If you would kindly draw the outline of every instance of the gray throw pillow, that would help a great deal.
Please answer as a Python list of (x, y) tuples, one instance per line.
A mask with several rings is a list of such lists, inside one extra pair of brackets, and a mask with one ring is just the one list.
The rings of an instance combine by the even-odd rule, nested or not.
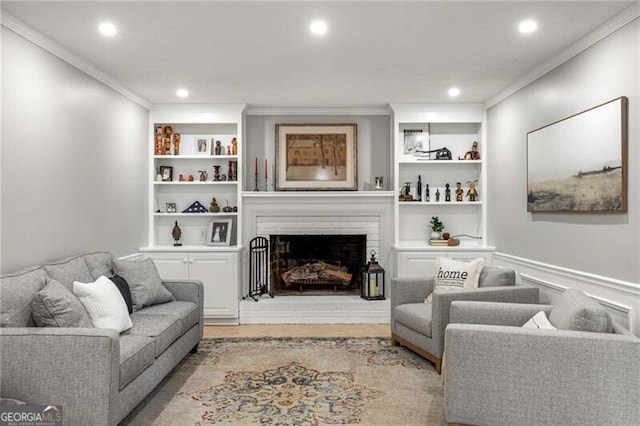
[(598, 302), (591, 298), (581, 291), (576, 289), (567, 289), (562, 295), (550, 313), (549, 320), (553, 325), (559, 329), (608, 333), (612, 333), (612, 321), (610, 316)]
[(64, 286), (54, 279), (47, 278), (45, 287), (37, 293), (31, 302), (32, 313), (34, 321), (38, 327), (69, 327), (94, 328), (88, 314), (83, 306), (76, 296)]
[(141, 261), (127, 261), (114, 259), (114, 266), (115, 272), (126, 280), (129, 285), (133, 306), (133, 310), (137, 311), (146, 306), (173, 301), (174, 297), (163, 285), (155, 265), (151, 259), (145, 259)]

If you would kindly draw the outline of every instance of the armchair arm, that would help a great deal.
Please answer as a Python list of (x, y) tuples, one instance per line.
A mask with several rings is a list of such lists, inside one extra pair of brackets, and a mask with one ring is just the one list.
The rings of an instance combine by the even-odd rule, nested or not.
[(500, 287), (486, 287), (461, 291), (439, 293), (435, 291), (432, 301), (433, 305), (432, 310), (432, 338), (444, 346), (444, 334), (445, 328), (450, 322), (450, 308), (451, 304), (454, 300), (477, 301), (483, 301), (509, 303), (521, 303), (534, 304), (539, 302), (539, 289), (534, 287), (516, 286), (502, 286)]
[(548, 315), (553, 307), (548, 305), (513, 303), (478, 302), (476, 301), (452, 301), (450, 311), (450, 323), (481, 324), (517, 326), (521, 326), (537, 313), (542, 310)]
[(69, 425), (115, 425), (118, 393), (119, 389), (119, 333), (113, 329), (59, 328), (0, 328), (0, 394), (4, 397), (14, 398), (31, 404), (54, 405), (62, 405), (64, 424)]
[(200, 315), (199, 327), (201, 340), (203, 336), (204, 318), (204, 290), (202, 281), (198, 280), (179, 280), (173, 279), (171, 280), (163, 280), (162, 283), (172, 294), (177, 301), (186, 301), (195, 303), (198, 307)]
[(446, 331), (445, 366), (445, 398), (447, 422), (468, 424), (521, 425), (553, 424), (582, 425), (610, 424), (623, 425), (637, 424), (640, 413), (638, 398), (640, 394), (640, 341), (636, 336), (561, 330), (542, 330), (500, 326), (469, 324), (450, 324)]

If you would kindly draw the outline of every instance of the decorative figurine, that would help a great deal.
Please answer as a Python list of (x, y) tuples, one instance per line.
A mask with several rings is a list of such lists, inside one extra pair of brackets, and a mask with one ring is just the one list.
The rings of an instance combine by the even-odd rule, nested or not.
[(422, 186), (421, 175), (418, 176), (417, 189), (417, 201), (422, 201)]
[(405, 182), (405, 183), (401, 191), (401, 193), (399, 197), (399, 201), (414, 201), (414, 199), (410, 192), (410, 188), (411, 182)]
[(218, 204), (217, 203), (215, 196), (210, 203), (209, 211), (212, 213), (216, 213), (220, 212), (220, 208)]
[(181, 236), (181, 230), (179, 226), (177, 221), (175, 221), (175, 224), (172, 230), (172, 236), (175, 242), (174, 241), (174, 246), (182, 246), (182, 243), (180, 242)]
[(162, 127), (157, 127), (155, 131), (155, 152), (154, 150), (155, 155), (164, 155), (163, 140), (163, 132)]
[(469, 196), (469, 201), (477, 201), (478, 192), (477, 191), (477, 180), (473, 181), (474, 182), (468, 181), (466, 182), (469, 186), (467, 193), (468, 198)]
[(214, 174), (213, 181), (220, 181), (220, 165), (215, 165), (213, 166), (214, 170)]
[(227, 155), (231, 155), (231, 147), (229, 146), (227, 146)]
[(191, 173), (188, 178), (188, 182), (189, 180), (190, 182), (194, 181), (194, 177)]
[(225, 199), (226, 203), (226, 206), (222, 208), (222, 211), (226, 213), (232, 212), (233, 210), (231, 206), (230, 207), (227, 199)]
[(451, 200), (451, 192), (449, 183), (446, 183), (445, 188), (445, 202), (450, 202)]
[(464, 191), (461, 187), (461, 183), (457, 181), (456, 186), (456, 191), (455, 189), (456, 197), (456, 201), (459, 202), (463, 201)]
[(464, 153), (462, 160), (480, 160), (480, 154), (478, 150), (478, 142), (474, 141), (471, 148)]
[(440, 192), (438, 188), (436, 191), (436, 202), (439, 202), (440, 200)]
[(163, 128), (163, 132), (164, 138), (163, 137), (164, 146), (164, 155), (171, 155), (171, 143), (172, 127), (170, 126), (166, 126)]
[(215, 142), (215, 146), (214, 151), (215, 155), (221, 155), (222, 151), (221, 142), (220, 140), (216, 140)]
[(238, 142), (236, 137), (234, 137), (231, 142), (231, 155), (238, 155), (238, 147), (237, 149)]
[(185, 178), (183, 174), (180, 174), (179, 177), (179, 181), (181, 182), (185, 181)]
[(230, 181), (236, 181), (237, 179), (237, 164), (238, 164), (237, 160), (230, 160), (229, 163), (229, 167), (227, 175), (227, 179)]
[(181, 136), (179, 133), (174, 133), (173, 136), (174, 151), (174, 155), (179, 155), (180, 150)]
[(430, 193), (429, 184), (426, 184), (425, 195), (425, 200), (426, 202), (430, 202)]
[(223, 174), (220, 175), (220, 181), (227, 181), (227, 175), (223, 173)]
[(200, 173), (199, 179), (201, 182), (205, 182), (207, 180), (208, 176), (207, 172), (203, 170), (199, 170), (198, 172)]

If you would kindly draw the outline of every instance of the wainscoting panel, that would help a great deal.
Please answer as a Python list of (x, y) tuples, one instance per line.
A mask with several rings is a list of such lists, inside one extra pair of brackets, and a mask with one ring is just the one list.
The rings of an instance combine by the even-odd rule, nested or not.
[(503, 253), (495, 252), (494, 257), (494, 265), (515, 269), (518, 273), (518, 279), (521, 284), (540, 288), (541, 303), (553, 304), (567, 288), (573, 288), (580, 289), (600, 303), (611, 315), (614, 320), (628, 328), (638, 336), (640, 332), (640, 318), (637, 314), (640, 310), (640, 284), (632, 283), (561, 267)]

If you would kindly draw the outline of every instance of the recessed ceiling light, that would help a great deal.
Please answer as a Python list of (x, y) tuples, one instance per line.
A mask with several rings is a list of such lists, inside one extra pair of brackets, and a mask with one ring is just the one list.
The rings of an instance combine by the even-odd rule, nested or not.
[(178, 97), (185, 98), (189, 95), (189, 93), (187, 89), (181, 88), (183, 89), (178, 89), (176, 92), (176, 94)]
[(460, 95), (461, 91), (458, 87), (451, 87), (448, 91), (448, 95), (452, 97), (456, 97)]
[(520, 33), (525, 34), (529, 34), (535, 32), (537, 28), (537, 24), (535, 21), (531, 20), (525, 20), (520, 23), (518, 27)]
[(311, 23), (309, 28), (312, 33), (316, 35), (325, 35), (328, 29), (327, 23), (321, 20), (316, 20)]
[(98, 29), (100, 33), (106, 36), (112, 36), (116, 34), (117, 34), (117, 29), (114, 24), (113, 24), (109, 22), (104, 22), (100, 24)]

